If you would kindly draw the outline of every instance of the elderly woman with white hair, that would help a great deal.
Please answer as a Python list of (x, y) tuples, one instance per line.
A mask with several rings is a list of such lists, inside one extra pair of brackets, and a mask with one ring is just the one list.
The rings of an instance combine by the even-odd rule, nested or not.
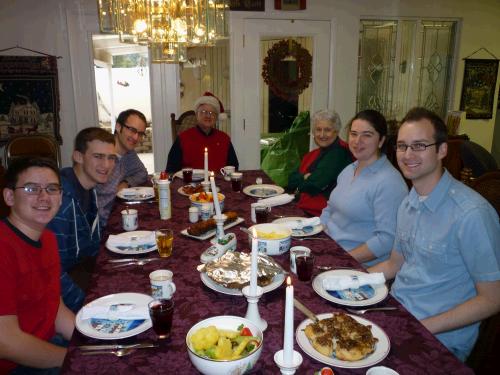
[(313, 137), (315, 142), (319, 147), (304, 156), (299, 167), (289, 175), (288, 185), (287, 190), (295, 191), (298, 196), (298, 206), (310, 215), (319, 216), (322, 210), (327, 204), (328, 197), (336, 185), (337, 177), (344, 168), (352, 162), (352, 157), (347, 144), (337, 136), (341, 128), (341, 123), (339, 115), (335, 111), (321, 110), (312, 115), (313, 133)]
[(233, 146), (229, 136), (225, 133), (215, 128), (217, 118), (221, 118), (225, 115), (222, 104), (219, 99), (209, 92), (205, 92), (203, 96), (199, 97), (194, 104), (194, 110), (196, 114), (197, 121), (197, 125), (180, 133), (169, 151), (166, 172), (173, 173), (187, 167), (202, 169), (204, 168), (204, 151), (207, 147), (209, 154), (209, 170), (218, 170), (227, 165), (235, 166), (238, 170), (239, 163)]

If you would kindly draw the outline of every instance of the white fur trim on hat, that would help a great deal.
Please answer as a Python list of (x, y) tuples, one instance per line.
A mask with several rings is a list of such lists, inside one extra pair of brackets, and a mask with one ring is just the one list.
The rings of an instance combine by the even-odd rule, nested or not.
[(201, 96), (196, 100), (194, 104), (194, 109), (196, 113), (198, 109), (201, 105), (205, 104), (209, 105), (213, 107), (219, 116), (220, 110), (220, 106), (219, 102), (216, 97), (210, 96)]

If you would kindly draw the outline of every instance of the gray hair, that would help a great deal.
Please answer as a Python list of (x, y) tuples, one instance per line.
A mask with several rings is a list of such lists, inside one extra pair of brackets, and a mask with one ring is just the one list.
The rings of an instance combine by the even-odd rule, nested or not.
[(312, 121), (313, 127), (315, 126), (318, 121), (323, 121), (321, 120), (327, 121), (329, 122), (336, 132), (340, 132), (342, 126), (340, 117), (338, 113), (334, 111), (326, 110), (320, 110), (316, 112), (315, 112), (312, 117)]

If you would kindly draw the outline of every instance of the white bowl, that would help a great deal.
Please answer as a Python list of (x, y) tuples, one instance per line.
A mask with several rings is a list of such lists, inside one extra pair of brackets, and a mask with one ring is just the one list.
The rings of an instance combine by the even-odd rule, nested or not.
[[(252, 233), (254, 227), (258, 233), (282, 233), (285, 235), (283, 237), (276, 239), (270, 239), (258, 238), (258, 251), (271, 256), (284, 254), (289, 250), (291, 243), (291, 238), (292, 230), (282, 225), (273, 223), (266, 223), (262, 224), (257, 224), (250, 227), (249, 229)], [(249, 244), (251, 244), (252, 239), (249, 234)]]
[[(205, 203), (209, 203), (211, 206), (211, 213), (215, 215), (214, 202), (202, 201), (197, 200), (200, 194), (207, 194), (211, 197), (212, 197), (212, 193), (211, 192), (207, 193), (202, 192), (204, 193), (199, 193), (191, 194), (189, 197), (192, 206), (198, 207), (201, 213), (202, 204)], [(219, 203), (221, 211), (222, 213), (224, 210), (224, 202), (225, 198), (224, 194), (220, 193), (218, 193)]]
[[(206, 319), (194, 325), (188, 332), (186, 338), (186, 342), (189, 357), (194, 366), (203, 374), (208, 375), (220, 375), (243, 374), (250, 371), (255, 365), (261, 355), (263, 344), (263, 333), (255, 324), (245, 318), (234, 316), (218, 316)], [(212, 325), (219, 329), (236, 330), (242, 324), (250, 329), (252, 334), (260, 339), (260, 346), (252, 353), (245, 357), (234, 360), (216, 360), (203, 357), (196, 354), (190, 343), (190, 338), (195, 332), (201, 328), (207, 327)]]

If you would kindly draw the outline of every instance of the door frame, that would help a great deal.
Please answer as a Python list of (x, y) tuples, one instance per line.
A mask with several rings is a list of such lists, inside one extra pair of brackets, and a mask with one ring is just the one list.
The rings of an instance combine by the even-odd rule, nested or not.
[(241, 20), (240, 25), (233, 24), (232, 30), (241, 30), (241, 33), (232, 32), (231, 43), (232, 48), (231, 55), (231, 98), (233, 118), (231, 136), (240, 161), (240, 169), (260, 169), (260, 122), (262, 117), (261, 100), (261, 82), (260, 77), (262, 57), (260, 53), (260, 41), (262, 37), (304, 36), (313, 38), (313, 67), (312, 71), (313, 87), (311, 102), (311, 112), (328, 107), (331, 94), (331, 42), (333, 38), (331, 20), (317, 20), (263, 19), (249, 18)]

